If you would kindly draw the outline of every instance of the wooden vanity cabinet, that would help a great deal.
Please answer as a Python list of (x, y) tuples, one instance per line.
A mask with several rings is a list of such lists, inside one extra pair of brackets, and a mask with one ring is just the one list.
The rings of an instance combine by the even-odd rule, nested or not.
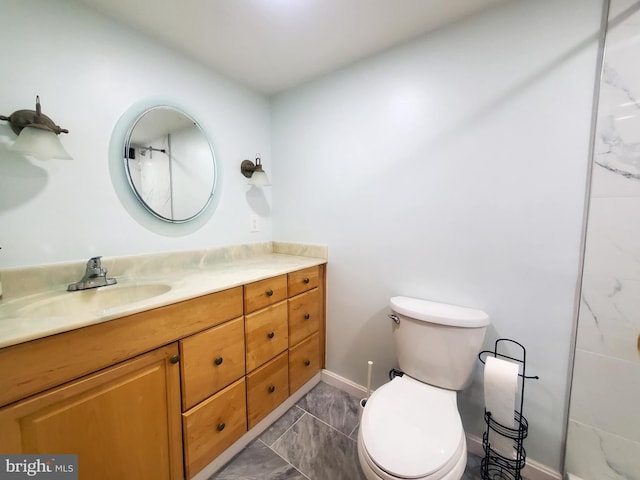
[[(83, 478), (99, 479), (146, 478), (179, 480), (184, 478), (182, 411), (179, 341), (236, 318), (241, 329), (237, 341), (241, 346), (242, 405), (245, 405), (243, 326), (243, 287), (241, 286), (109, 321), (0, 349), (0, 414), (0, 453), (79, 453), (79, 466)], [(194, 374), (189, 366), (199, 353), (197, 347), (187, 347), (187, 385)], [(187, 401), (203, 394), (188, 386)], [(246, 409), (242, 415), (242, 427), (246, 432)]]
[(317, 373), (323, 365), (324, 351), (321, 347), (324, 329), (324, 265), (309, 268), (243, 285), (243, 316), (179, 341), (181, 350), (183, 427), (186, 477), (190, 478), (212, 461), (244, 433), (256, 425)]
[(96, 373), (32, 397), (0, 410), (0, 449), (1, 453), (58, 454), (78, 454), (79, 470), (84, 478), (111, 480), (119, 478), (181, 479), (183, 474), (180, 414), (180, 390), (179, 367), (175, 361), (178, 351), (177, 344), (173, 343)]
[(179, 479), (191, 478), (312, 378), (324, 366), (325, 318), (325, 265), (320, 265), (102, 323), (0, 349), (0, 453), (78, 453), (82, 478), (102, 479), (129, 478)]

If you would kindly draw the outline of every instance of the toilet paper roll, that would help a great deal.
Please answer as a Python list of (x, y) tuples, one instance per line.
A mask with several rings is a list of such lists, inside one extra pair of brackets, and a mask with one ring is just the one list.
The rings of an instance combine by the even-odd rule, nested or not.
[[(515, 428), (514, 412), (516, 407), (516, 400), (518, 381), (519, 365), (493, 356), (488, 356), (485, 363), (484, 376), (484, 389), (485, 407), (495, 421), (508, 428)], [(492, 449), (497, 453), (507, 458), (515, 458), (514, 440), (504, 436), (497, 432), (491, 430), (489, 439)]]

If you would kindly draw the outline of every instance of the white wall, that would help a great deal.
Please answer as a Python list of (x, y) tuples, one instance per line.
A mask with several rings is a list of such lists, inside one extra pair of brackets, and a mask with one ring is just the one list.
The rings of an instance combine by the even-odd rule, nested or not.
[(610, 9), (599, 103), (582, 291), (577, 338), (568, 433), (566, 469), (586, 480), (617, 479), (640, 479), (640, 473), (640, 380), (640, 87), (640, 1), (612, 0)]
[[(43, 111), (71, 133), (61, 138), (74, 161), (29, 162), (5, 149), (16, 138), (4, 121), (0, 124), (0, 267), (25, 266), (72, 260), (84, 260), (93, 255), (115, 256), (208, 247), (271, 240), (270, 191), (247, 193), (246, 180), (239, 172), (239, 162), (260, 152), (266, 169), (270, 172), (270, 111), (266, 99), (110, 21), (96, 15), (75, 2), (36, 0), (0, 0), (0, 40), (3, 68), (0, 77), (0, 112), (7, 116), (17, 109), (35, 109), (35, 95), (40, 95)], [(220, 166), (222, 192), (216, 210), (198, 230), (181, 229), (157, 234), (135, 220), (124, 208), (112, 185), (108, 164), (108, 153), (112, 134), (119, 119), (131, 105), (149, 98), (162, 98), (180, 105), (197, 120), (210, 136)], [(262, 217), (260, 233), (250, 233), (250, 214), (255, 209)]]
[[(525, 415), (530, 421), (530, 437), (524, 442), (529, 458), (560, 469), (568, 365), (579, 264), (599, 26), (602, 7), (601, 0), (548, 1), (512, 2), (277, 97), (273, 104), (273, 172), (274, 240), (326, 243), (329, 247), (328, 288), (328, 369), (364, 385), (367, 359), (375, 361), (375, 385), (383, 383), (395, 360), (387, 314), (390, 295), (408, 295), (484, 309), (493, 318), (485, 345), (490, 348), (497, 337), (511, 337), (527, 345), (529, 372), (542, 378), (527, 385)], [(482, 385), (478, 381), (459, 397), (466, 428), (476, 435), (482, 434)]]

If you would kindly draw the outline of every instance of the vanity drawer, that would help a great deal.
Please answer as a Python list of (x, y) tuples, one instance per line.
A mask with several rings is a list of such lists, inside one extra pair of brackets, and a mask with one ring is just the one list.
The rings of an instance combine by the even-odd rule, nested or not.
[(289, 346), (293, 346), (310, 335), (318, 331), (320, 324), (320, 319), (319, 290), (317, 288), (288, 299)]
[(245, 398), (246, 400), (245, 381), (244, 377), (205, 401), (183, 414), (183, 428), (186, 478), (191, 478), (239, 438), (247, 431)]
[(314, 266), (288, 274), (288, 295), (293, 296), (316, 287), (318, 286), (319, 278), (319, 266)]
[(253, 312), (257, 310), (274, 304), (283, 300), (287, 297), (287, 275), (279, 276), (251, 283), (244, 286), (244, 314)]
[(284, 301), (280, 303), (246, 316), (245, 317), (246, 359), (246, 367), (247, 371), (251, 371), (263, 364), (288, 348), (288, 341), (287, 302)]
[(254, 426), (267, 415), (289, 397), (288, 379), (288, 352), (284, 352), (273, 360), (251, 373), (247, 375), (247, 403), (248, 425), (249, 429)]
[(182, 399), (183, 411), (190, 408), (222, 388), (242, 377), (245, 373), (244, 324), (244, 318), (240, 317), (223, 324), (180, 340), (182, 392)]
[(317, 333), (289, 350), (289, 366), (290, 392), (292, 393), (301, 387), (317, 373), (320, 369), (321, 362), (320, 355), (319, 335)]

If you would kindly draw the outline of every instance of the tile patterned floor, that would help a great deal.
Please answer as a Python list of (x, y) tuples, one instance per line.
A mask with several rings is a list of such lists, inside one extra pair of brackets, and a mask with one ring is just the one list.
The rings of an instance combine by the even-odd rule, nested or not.
[[(321, 382), (271, 426), (208, 480), (366, 480), (360, 469), (357, 454), (358, 410), (358, 399), (336, 388)], [(480, 478), (480, 458), (469, 454), (466, 470), (462, 480), (475, 480)]]

